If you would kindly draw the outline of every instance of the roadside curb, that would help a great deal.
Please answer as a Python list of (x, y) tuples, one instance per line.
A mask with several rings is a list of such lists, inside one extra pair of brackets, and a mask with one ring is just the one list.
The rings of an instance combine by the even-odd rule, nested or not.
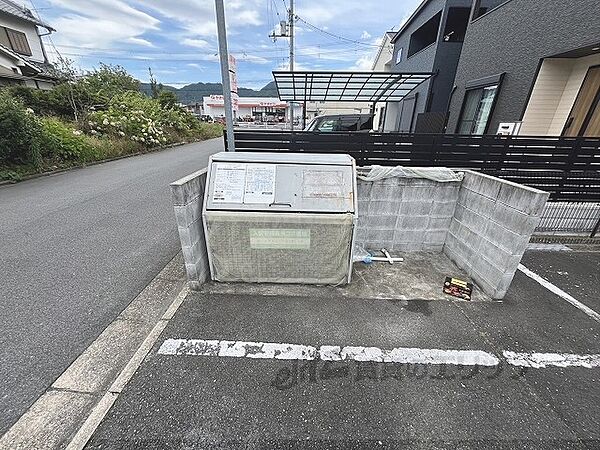
[(134, 153), (91, 162), (46, 172), (31, 174), (24, 177), (17, 181), (8, 180), (0, 181), (0, 186), (17, 184), (21, 182), (62, 173), (79, 169), (81, 169), (96, 165), (132, 157), (148, 154), (155, 153), (184, 145), (197, 143), (219, 138), (219, 137), (187, 142), (180, 142), (160, 147), (154, 148), (148, 151)]
[(102, 332), (6, 432), (0, 439), (0, 449), (63, 448), (83, 448), (87, 441), (114, 401), (138, 368), (158, 337), (188, 293), (181, 252), (179, 252)]

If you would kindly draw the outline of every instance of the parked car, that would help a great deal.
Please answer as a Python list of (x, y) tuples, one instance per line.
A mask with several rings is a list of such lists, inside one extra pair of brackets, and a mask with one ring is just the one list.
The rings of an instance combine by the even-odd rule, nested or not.
[(370, 132), (373, 126), (373, 116), (369, 114), (342, 114), (338, 115), (331, 115), (317, 116), (306, 126), (305, 131), (325, 132), (346, 131), (353, 131)]

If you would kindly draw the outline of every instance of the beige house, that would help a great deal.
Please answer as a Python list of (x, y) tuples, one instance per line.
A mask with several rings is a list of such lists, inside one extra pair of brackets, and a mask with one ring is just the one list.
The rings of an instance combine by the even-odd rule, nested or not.
[(521, 135), (558, 136), (600, 136), (600, 44), (578, 53), (559, 55), (559, 57), (545, 58), (542, 62), (524, 114), (520, 131)]
[(15, 84), (19, 84), (41, 89), (51, 89), (56, 82), (51, 72), (51, 65), (48, 60), (42, 41), (41, 36), (55, 31), (52, 27), (35, 17), (31, 11), (10, 0), (0, 0), (0, 86)]

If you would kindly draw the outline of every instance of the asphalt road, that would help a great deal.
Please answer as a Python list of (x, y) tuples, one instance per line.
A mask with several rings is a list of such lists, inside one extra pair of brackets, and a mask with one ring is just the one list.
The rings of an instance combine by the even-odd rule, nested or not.
[[(351, 361), (330, 362), (159, 354), (158, 348), (168, 338), (241, 340), (255, 342), (291, 343), (318, 346), (324, 344), (393, 347), (481, 350), (500, 356), (503, 350), (596, 354), (600, 340), (600, 324), (519, 270), (503, 302), (428, 301), (400, 302), (374, 298), (337, 298), (330, 295), (297, 297), (282, 295), (228, 295), (200, 292), (189, 295), (87, 445), (87, 449), (387, 449), (600, 449), (600, 367), (554, 367), (521, 369), (501, 362), (497, 367), (437, 366)], [(562, 287), (578, 300), (593, 300), (587, 293), (600, 291), (600, 253), (526, 252), (523, 262), (528, 268), (549, 278), (558, 277)]]
[(0, 355), (0, 435), (4, 433), (153, 278), (178, 251), (179, 246), (169, 187), (170, 182), (206, 166), (210, 154), (222, 150), (222, 138), (154, 153), (115, 161), (7, 186), (0, 187)]

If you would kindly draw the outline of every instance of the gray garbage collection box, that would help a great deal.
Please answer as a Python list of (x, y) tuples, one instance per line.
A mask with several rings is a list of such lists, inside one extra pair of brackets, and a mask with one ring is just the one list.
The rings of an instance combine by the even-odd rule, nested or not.
[(217, 281), (226, 281), (325, 284), (334, 285), (348, 283), (351, 275), (352, 253), (356, 219), (356, 169), (354, 159), (348, 155), (339, 154), (221, 152), (210, 157), (203, 209), (203, 215), (211, 277)]

